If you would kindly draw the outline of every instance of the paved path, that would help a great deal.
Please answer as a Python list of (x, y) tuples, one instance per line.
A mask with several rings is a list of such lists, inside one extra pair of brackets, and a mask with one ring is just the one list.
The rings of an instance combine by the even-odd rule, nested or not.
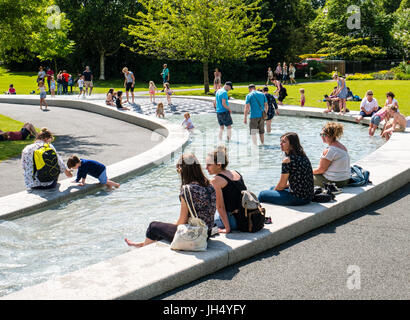
[[(43, 112), (39, 110), (39, 106), (6, 104), (0, 103), (0, 113), (22, 122), (32, 122), (37, 128), (46, 127), (57, 136), (57, 140), (53, 143), (60, 155), (65, 159), (75, 153), (82, 157), (96, 160), (109, 165), (144, 152), (161, 142), (163, 138), (149, 130), (121, 121), (100, 115), (88, 112), (63, 108), (51, 107), (49, 112)], [(5, 161), (0, 162), (0, 180), (2, 184), (0, 191), (0, 197), (25, 190), (23, 175), (19, 156)]]
[[(381, 200), (363, 209), (353, 213), (335, 222), (313, 231), (268, 251), (156, 298), (157, 299), (179, 299), (183, 300), (210, 299), (216, 300), (235, 299), (251, 300), (256, 299), (264, 300), (287, 299), (410, 299), (410, 221), (409, 217), (410, 197), (410, 183)], [(346, 283), (353, 284), (348, 278), (360, 275), (360, 290), (350, 290)], [(347, 272), (349, 266), (353, 266), (353, 271)]]

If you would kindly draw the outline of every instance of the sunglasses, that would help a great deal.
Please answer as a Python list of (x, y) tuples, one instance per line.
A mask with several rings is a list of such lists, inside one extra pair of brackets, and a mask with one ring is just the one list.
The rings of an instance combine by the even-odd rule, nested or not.
[(324, 133), (320, 133), (320, 136), (323, 137), (327, 136), (328, 135)]

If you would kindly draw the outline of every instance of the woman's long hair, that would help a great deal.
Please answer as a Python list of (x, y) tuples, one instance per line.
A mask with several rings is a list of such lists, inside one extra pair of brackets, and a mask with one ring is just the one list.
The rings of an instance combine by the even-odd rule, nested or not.
[(286, 155), (292, 155), (306, 156), (306, 155), (303, 148), (300, 143), (299, 137), (298, 137), (297, 133), (292, 132), (288, 132), (281, 136), (281, 140), (282, 139), (286, 137), (289, 141), (290, 147), (289, 154)]
[(181, 156), (176, 166), (180, 174), (181, 178), (181, 186), (189, 184), (193, 182), (197, 182), (200, 186), (206, 187), (210, 185), (209, 180), (205, 176), (203, 172), (200, 164), (198, 160), (194, 154), (190, 153), (191, 154), (185, 154)]

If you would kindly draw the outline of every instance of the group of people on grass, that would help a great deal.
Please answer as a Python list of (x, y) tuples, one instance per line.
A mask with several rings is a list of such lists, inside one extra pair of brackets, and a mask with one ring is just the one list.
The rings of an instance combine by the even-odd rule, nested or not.
[(269, 67), (268, 66), (266, 86), (270, 83), (272, 83), (273, 84), (275, 80), (279, 80), (283, 81), (284, 84), (287, 84), (289, 80), (291, 85), (292, 84), (296, 84), (295, 75), (296, 74), (296, 70), (295, 66), (291, 63), (290, 62), (289, 67), (284, 61), (282, 65), (279, 61), (276, 67), (274, 71), (273, 71), (271, 67)]
[[(129, 246), (142, 247), (156, 241), (165, 240), (171, 243), (179, 225), (188, 223), (189, 215), (188, 205), (195, 207), (197, 214), (208, 226), (208, 235), (210, 237), (212, 228), (217, 225), (219, 233), (229, 233), (237, 229), (237, 221), (235, 217), (242, 208), (242, 191), (247, 189), (243, 176), (238, 171), (228, 169), (228, 149), (224, 146), (220, 146), (206, 156), (206, 169), (212, 178), (208, 179), (204, 174), (200, 163), (194, 154), (185, 154), (181, 156), (176, 166), (178, 174), (181, 180), (181, 187), (179, 196), (181, 204), (179, 219), (174, 223), (170, 223), (155, 221), (150, 223), (146, 232), (146, 239), (142, 242), (137, 243), (125, 238), (125, 241)], [(322, 153), (318, 167), (313, 169), (310, 161), (304, 151), (297, 134), (292, 132), (285, 133), (280, 139), (281, 149), (284, 153), (280, 178), (277, 184), (269, 189), (260, 192), (258, 198), (260, 202), (288, 206), (296, 206), (309, 204), (313, 200), (315, 186), (323, 187), (325, 183), (335, 183), (337, 192), (348, 184), (350, 177), (350, 159), (347, 148), (338, 140), (343, 134), (343, 124), (329, 122), (322, 128), (321, 135), (323, 143), (329, 145)], [(183, 191), (184, 186), (188, 186), (192, 195), (192, 199), (186, 199)]]

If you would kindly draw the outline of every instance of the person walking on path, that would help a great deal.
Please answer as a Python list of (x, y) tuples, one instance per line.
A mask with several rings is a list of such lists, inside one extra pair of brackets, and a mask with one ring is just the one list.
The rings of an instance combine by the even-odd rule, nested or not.
[(57, 95), (61, 95), (63, 91), (63, 82), (62, 71), (58, 71), (60, 72), (57, 75)]
[(282, 73), (283, 73), (282, 75), (283, 83), (286, 84), (288, 79), (288, 68), (285, 62), (283, 64)]
[(298, 83), (295, 81), (295, 77), (296, 69), (292, 63), (290, 63), (289, 68), (289, 72), (290, 84), (294, 83), (294, 84)]
[(38, 84), (38, 90), (40, 90), (40, 110), (43, 110), (42, 106), (43, 106), (44, 104), (45, 108), (44, 110), (48, 110), (48, 106), (46, 100), (47, 93), (46, 90), (45, 85), (43, 81), (40, 81)]
[(160, 92), (164, 92), (165, 88), (165, 83), (169, 83), (170, 78), (170, 74), (169, 70), (166, 63), (165, 65), (164, 63), (163, 68), (163, 69), (161, 73), (162, 78), (163, 82), (163, 90)]
[(36, 141), (32, 144), (25, 147), (22, 152), (22, 165), (23, 167), (25, 184), (27, 189), (51, 189), (57, 187), (58, 175), (51, 181), (41, 182), (38, 175), (40, 171), (35, 171), (35, 167), (34, 156), (35, 151), (44, 148), (50, 148), (53, 152), (57, 158), (57, 168), (55, 168), (59, 170), (59, 173), (64, 173), (69, 179), (73, 176), (64, 163), (61, 157), (59, 156), (54, 147), (51, 143), (54, 139), (52, 133), (46, 128), (42, 128), (40, 133), (38, 135)]
[(218, 90), (215, 95), (214, 107), (215, 107), (217, 114), (218, 123), (220, 127), (219, 136), (219, 140), (222, 140), (223, 132), (225, 127), (227, 127), (227, 140), (230, 141), (231, 137), (231, 133), (233, 121), (231, 115), (231, 109), (229, 108), (229, 104), (228, 99), (229, 101), (228, 92), (233, 89), (233, 83), (229, 81), (225, 83), (224, 87)]
[(46, 72), (44, 70), (42, 66), (40, 66), (39, 69), (37, 80), (37, 84), (41, 81), (45, 82), (44, 81), (46, 76)]
[(72, 75), (68, 74), (66, 70), (63, 70), (62, 77), (63, 93), (63, 95), (67, 95), (68, 93), (68, 86), (69, 80), (71, 76)]
[[(88, 65), (82, 75), (84, 76), (85, 92), (85, 94), (91, 96), (93, 89), (93, 74)], [(89, 93), (88, 91), (89, 89)]]
[(247, 124), (247, 118), (250, 111), (250, 122), (249, 124), (251, 137), (254, 144), (257, 145), (257, 141), (256, 134), (259, 133), (260, 141), (261, 144), (264, 144), (265, 122), (264, 124), (263, 112), (268, 112), (268, 106), (267, 99), (264, 93), (256, 90), (256, 87), (253, 83), (248, 86), (249, 93), (246, 97), (245, 103), (244, 118), (244, 123)]
[(124, 67), (122, 71), (124, 75), (125, 79), (124, 82), (124, 86), (126, 90), (126, 96), (128, 104), (129, 102), (129, 91), (131, 91), (132, 99), (132, 104), (134, 104), (134, 96), (135, 78), (133, 72), (129, 71), (127, 67)]

